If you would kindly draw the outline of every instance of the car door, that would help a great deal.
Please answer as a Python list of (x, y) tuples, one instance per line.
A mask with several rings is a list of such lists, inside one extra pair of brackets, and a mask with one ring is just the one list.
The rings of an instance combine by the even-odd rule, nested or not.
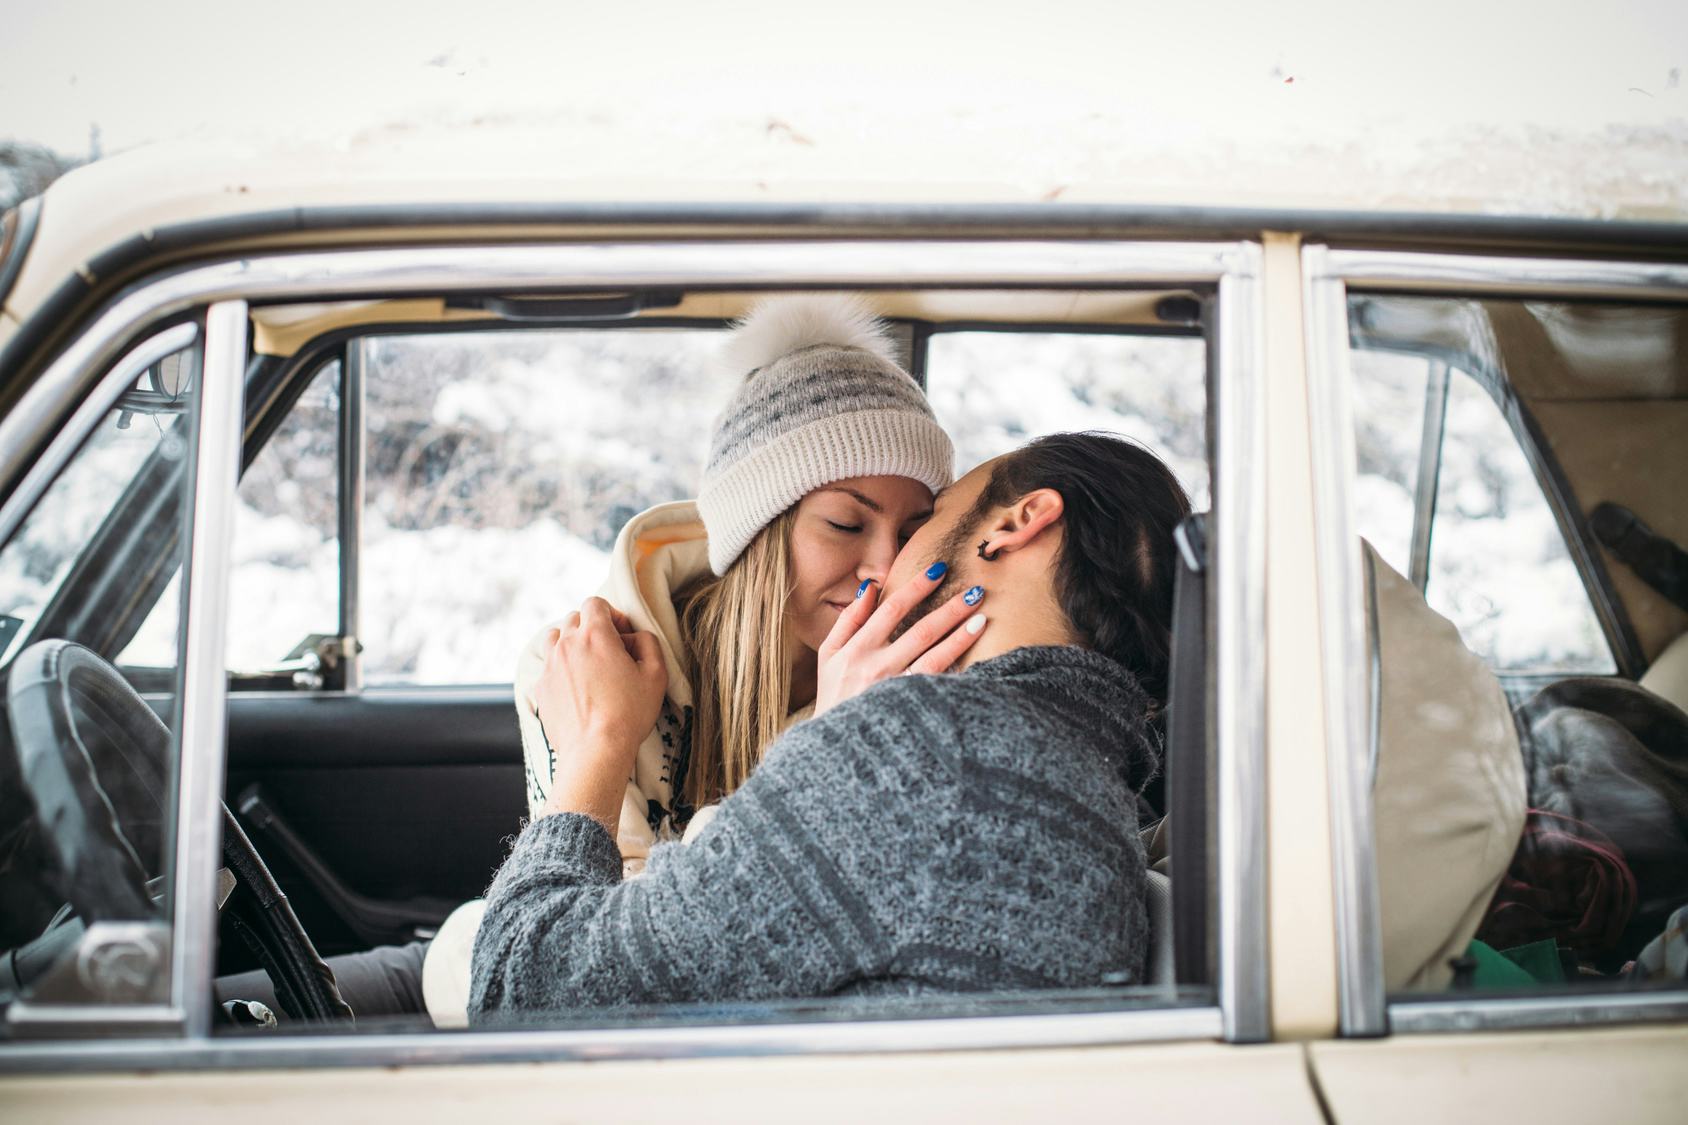
[[(1662, 960), (1688, 896), (1688, 844), (1676, 817), (1654, 815), (1684, 797), (1661, 764), (1679, 758), (1688, 732), (1677, 704), (1650, 691), (1645, 673), (1688, 622), (1630, 555), (1595, 534), (1595, 509), (1619, 504), (1668, 542), (1688, 530), (1682, 496), (1687, 415), (1678, 327), (1688, 309), (1688, 274), (1677, 264), (1407, 253), (1307, 248), (1314, 451), (1322, 473), (1320, 577), (1327, 619), (1354, 623), (1326, 635), (1337, 778), (1333, 818), (1349, 858), (1338, 870), (1338, 963), (1345, 1039), (1311, 1045), (1312, 1070), (1333, 1119), (1346, 1122), (1484, 1118), (1678, 1120), (1688, 1091), (1678, 1060), (1688, 1046), (1688, 991)], [(1388, 743), (1390, 664), (1353, 534), (1365, 530), (1483, 660), (1520, 709), (1512, 738), (1525, 768), (1507, 785), (1449, 758), (1444, 791), (1454, 802), (1488, 789), (1467, 811), (1496, 818), (1514, 801), (1523, 835), (1503, 860), (1439, 982), (1407, 988), (1385, 982), (1385, 967), (1406, 935), (1389, 872), (1400, 870), (1401, 833), (1382, 826), (1402, 800), (1377, 764), (1379, 742)], [(1450, 694), (1427, 694), (1405, 713), (1432, 720), (1455, 704)], [(1467, 849), (1431, 887), (1494, 857)], [(1437, 740), (1457, 747), (1474, 733), (1453, 726)], [(1582, 705), (1549, 707), (1571, 687)], [(1594, 701), (1615, 697), (1625, 705), (1602, 712)], [(1411, 406), (1386, 407), (1404, 386)]]
[[(61, 1044), (42, 1042), (0, 1051), (0, 1066), (178, 1071), (161, 1080), (155, 1073), (143, 1092), (130, 1076), (79, 1085), (93, 1099), (156, 1111), (237, 1080), (264, 1113), (300, 1113), (310, 1099), (374, 1097), (370, 1068), (388, 1067), (394, 1083), (382, 1099), (418, 1119), (459, 1113), (462, 1098), (495, 1094), (503, 1103), (558, 1099), (585, 1113), (647, 1090), (652, 1059), (674, 1079), (687, 1106), (707, 1115), (732, 1105), (740, 1116), (772, 1118), (803, 1101), (812, 1116), (954, 1105), (959, 1087), (979, 1116), (1018, 1116), (1037, 1106), (1232, 1117), (1245, 1105), (1283, 1120), (1315, 1120), (1319, 1112), (1295, 1043), (1265, 1042), (1283, 1033), (1269, 976), (1265, 871), (1260, 859), (1268, 838), (1260, 785), (1265, 744), (1263, 668), (1264, 530), (1269, 526), (1258, 460), (1265, 431), (1260, 248), (1252, 243), (1144, 244), (1088, 241), (662, 243), (386, 249), (362, 262), (358, 254), (338, 254), (330, 281), (309, 255), (256, 254), (241, 260), (234, 287), (310, 303), (377, 287), (386, 294), (437, 293), (447, 275), (468, 291), (532, 289), (537, 275), (551, 285), (602, 293), (660, 278), (767, 286), (1001, 287), (1004, 294), (1083, 281), (1076, 295), (1102, 288), (1132, 315), (1151, 316), (1168, 290), (1195, 304), (1205, 344), (1198, 374), (1210, 403), (1208, 448), (1215, 530), (1197, 589), (1205, 591), (1218, 643), (1193, 681), (1209, 735), (1193, 742), (1213, 782), (1199, 790), (1187, 812), (1211, 826), (1212, 870), (1190, 869), (1208, 905), (1200, 950), (1178, 984), (1121, 985), (1043, 995), (991, 995), (936, 1002), (882, 1020), (840, 1018), (824, 1006), (721, 1006), (504, 1032), (347, 1033), (332, 1027), (297, 1036), (212, 1032), (206, 1011), (213, 962), (206, 956), (215, 904), (207, 894), (182, 897), (181, 940), (197, 940), (175, 1007), (157, 1014), (161, 1031), (126, 1042), (66, 1053)], [(188, 569), (189, 714), (199, 717), (195, 740), (184, 743), (182, 839), (204, 841), (225, 776), (254, 763), (259, 783), (286, 767), (263, 760), (264, 753), (322, 761), (311, 746), (299, 749), (299, 732), (326, 740), (340, 736), (306, 717), (282, 717), (266, 730), (227, 686), (232, 609), (192, 601), (215, 590), (240, 554), (234, 469), (240, 414), (232, 386), (246, 387), (261, 318), (231, 293), (226, 266), (171, 278), (171, 301), (203, 284), (220, 297), (208, 310), (207, 383), (223, 389), (219, 429), (209, 424), (200, 437), (207, 457), (221, 449), (227, 482), (207, 481), (201, 545)], [(343, 640), (319, 665), (249, 670), (289, 678), (296, 693), (278, 701), (308, 717), (311, 707), (333, 703), (310, 680), (343, 653), (357, 651)], [(9, 1106), (41, 1113), (65, 1079), (7, 1079)], [(1324, 874), (1291, 854), (1276, 866), (1279, 887), (1293, 886), (1299, 869), (1316, 900)], [(992, 378), (1020, 381), (1023, 401), (1038, 401), (1059, 374), (995, 370)], [(319, 785), (380, 787), (335, 760), (323, 764)], [(283, 1079), (284, 1071), (319, 1067), (308, 1085)], [(208, 888), (212, 857), (189, 848)], [(343, 639), (346, 598), (328, 602)], [(1296, 277), (1273, 267), (1293, 295)], [(322, 632), (314, 621), (295, 624), (307, 635)], [(1317, 789), (1298, 797), (1322, 808)]]

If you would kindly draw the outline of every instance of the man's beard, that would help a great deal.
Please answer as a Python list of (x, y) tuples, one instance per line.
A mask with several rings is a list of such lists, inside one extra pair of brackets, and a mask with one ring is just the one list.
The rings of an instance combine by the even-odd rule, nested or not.
[(943, 580), (935, 590), (913, 608), (893, 630), (892, 639), (897, 639), (916, 623), (954, 596), (961, 588), (960, 568), (957, 564), (971, 544), (976, 527), (973, 520), (967, 519), (950, 531), (940, 543), (937, 552), (937, 558), (947, 563), (949, 568)]

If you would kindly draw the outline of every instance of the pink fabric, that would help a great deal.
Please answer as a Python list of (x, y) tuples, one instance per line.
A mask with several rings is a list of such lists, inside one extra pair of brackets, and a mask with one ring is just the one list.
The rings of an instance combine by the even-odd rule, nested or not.
[(1621, 849), (1601, 831), (1575, 818), (1539, 809), (1529, 809), (1523, 837), (1477, 937), (1495, 949), (1507, 949), (1547, 938), (1584, 956), (1598, 954), (1616, 943), (1634, 913), (1638, 887)]

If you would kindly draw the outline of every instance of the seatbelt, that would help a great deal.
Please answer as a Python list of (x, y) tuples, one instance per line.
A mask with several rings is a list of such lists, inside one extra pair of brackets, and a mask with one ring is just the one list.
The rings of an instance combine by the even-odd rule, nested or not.
[(1688, 553), (1669, 539), (1653, 531), (1632, 510), (1612, 502), (1602, 502), (1591, 512), (1591, 527), (1596, 539), (1649, 586), (1682, 609), (1688, 610)]
[(1208, 554), (1205, 516), (1197, 513), (1180, 523), (1173, 533), (1177, 549), (1167, 723), (1167, 794), (1175, 980), (1180, 984), (1205, 985), (1212, 982), (1213, 949), (1210, 920), (1212, 829), (1208, 814), (1213, 805), (1213, 783), (1207, 730), (1206, 581)]

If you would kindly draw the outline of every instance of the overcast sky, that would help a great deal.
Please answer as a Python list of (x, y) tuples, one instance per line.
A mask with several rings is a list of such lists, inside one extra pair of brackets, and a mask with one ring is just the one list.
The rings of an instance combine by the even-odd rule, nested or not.
[(0, 0), (0, 134), (83, 155), (96, 124), (106, 153), (161, 139), (260, 146), (299, 139), (341, 144), (423, 125), (484, 122), (557, 123), (556, 142), (651, 146), (668, 137), (754, 136), (880, 156), (944, 145), (944, 160), (1013, 153), (1022, 168), (1035, 166), (1044, 147), (1051, 166), (1100, 143), (1246, 154), (1286, 142), (1350, 147), (1370, 158), (1446, 136), (1605, 134), (1609, 151), (1650, 149), (1655, 161), (1637, 174), (1679, 182), (1688, 156), (1688, 3), (1683, 0), (1456, 0), (1172, 3), (970, 2), (740, 3), (729, 2), (541, 3), (482, 0), (450, 7), (384, 0), (300, 0), (264, 5), (198, 0), (46, 3)]
[(380, 0), (293, 0), (281, 5), (197, 0), (41, 3), (4, 0), (0, 50), (0, 134), (81, 151), (95, 122), (113, 148), (159, 139), (282, 134), (328, 136), (371, 125), (496, 111), (541, 113), (589, 107), (627, 117), (696, 113), (700, 99), (723, 111), (795, 112), (860, 103), (908, 106), (913, 113), (1032, 100), (1055, 118), (1086, 112), (1144, 114), (1168, 128), (1198, 122), (1234, 136), (1262, 126), (1342, 134), (1377, 125), (1429, 132), (1465, 123), (1650, 124), (1688, 117), (1688, 2), (1662, 0), (1366, 3), (985, 3), (674, 3), (517, 3), (480, 0), (454, 8)]

